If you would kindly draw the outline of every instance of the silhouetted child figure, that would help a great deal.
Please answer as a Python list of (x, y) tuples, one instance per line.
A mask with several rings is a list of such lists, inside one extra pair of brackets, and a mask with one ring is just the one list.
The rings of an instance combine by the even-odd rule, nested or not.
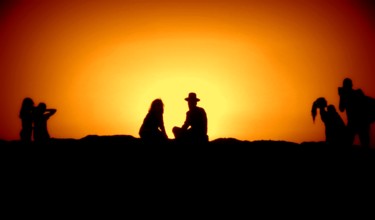
[(23, 99), (21, 107), (19, 114), (19, 116), (21, 120), (21, 125), (22, 127), (20, 133), (20, 140), (25, 143), (29, 143), (32, 141), (33, 121), (33, 112), (35, 107), (34, 106), (34, 102), (31, 98), (27, 97)]
[(201, 100), (197, 98), (195, 93), (189, 93), (188, 97), (184, 99), (188, 102), (189, 111), (187, 111), (185, 121), (181, 128), (176, 126), (172, 129), (175, 139), (179, 143), (184, 143), (203, 144), (208, 143), (207, 126), (207, 116), (205, 110), (202, 108), (197, 106), (197, 102)]
[(326, 143), (335, 146), (347, 146), (348, 144), (346, 132), (346, 127), (344, 122), (334, 106), (334, 105), (327, 105), (327, 100), (323, 97), (319, 97), (313, 104), (311, 112), (312, 112), (313, 122), (317, 114), (317, 110), (318, 108), (322, 120), (325, 126), (325, 131)]
[(359, 137), (360, 143), (362, 147), (369, 148), (370, 144), (370, 126), (371, 122), (368, 102), (369, 97), (365, 96), (361, 89), (353, 89), (353, 84), (351, 78), (345, 78), (343, 81), (343, 87), (338, 87), (338, 92), (340, 97), (339, 106), (340, 111), (342, 112), (346, 111), (347, 119), (347, 125), (349, 142), (352, 146), (356, 135), (360, 136)]
[(56, 109), (47, 109), (46, 104), (42, 102), (40, 103), (39, 103), (34, 112), (34, 141), (38, 143), (47, 143), (50, 139), (50, 137), (47, 126), (47, 122), (50, 117), (56, 113)]
[(155, 99), (152, 103), (146, 116), (144, 119), (139, 131), (139, 134), (144, 143), (151, 144), (165, 143), (168, 141), (168, 137), (165, 130), (163, 117), (164, 109), (164, 105), (161, 99)]

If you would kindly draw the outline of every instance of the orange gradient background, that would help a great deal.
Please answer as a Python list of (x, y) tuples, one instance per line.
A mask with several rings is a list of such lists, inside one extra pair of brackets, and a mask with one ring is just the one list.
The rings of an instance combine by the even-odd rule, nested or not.
[[(106, 135), (128, 134), (139, 138), (138, 131), (153, 99), (161, 98), (165, 105), (164, 118), (168, 136), (173, 139), (172, 126), (182, 126), (188, 107), (185, 99), (189, 92), (196, 92), (201, 101), (197, 104), (206, 110), (208, 117), (208, 134), (211, 141), (217, 138), (232, 137), (241, 140), (282, 140), (295, 142), (314, 141), (324, 141), (324, 126), (319, 116), (314, 124), (310, 113), (313, 100), (323, 96), (338, 109), (339, 98), (337, 90), (346, 76), (352, 78), (355, 88), (360, 88), (370, 96), (375, 97), (375, 29), (374, 8), (360, 1), (341, 0), (337, 1), (232, 1), (177, 1), (73, 1), (9, 1), (1, 3), (0, 32), (0, 75), (1, 113), (0, 139), (9, 140), (19, 139), (21, 124), (18, 115), (23, 97), (32, 97), (36, 103), (45, 102), (49, 108), (57, 108), (57, 113), (48, 120), (49, 133), (55, 138), (81, 138), (89, 134)], [(372, 146), (375, 142), (375, 129), (372, 125)], [(340, 113), (345, 121), (345, 114)]]

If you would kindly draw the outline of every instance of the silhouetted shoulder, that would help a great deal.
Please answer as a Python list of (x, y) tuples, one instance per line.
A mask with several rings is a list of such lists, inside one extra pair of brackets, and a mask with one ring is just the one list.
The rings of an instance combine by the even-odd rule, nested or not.
[(205, 113), (205, 109), (201, 107), (197, 107), (197, 110), (202, 111), (200, 112)]
[(358, 89), (354, 90), (356, 94), (356, 95), (361, 96), (365, 96), (365, 95), (362, 89)]

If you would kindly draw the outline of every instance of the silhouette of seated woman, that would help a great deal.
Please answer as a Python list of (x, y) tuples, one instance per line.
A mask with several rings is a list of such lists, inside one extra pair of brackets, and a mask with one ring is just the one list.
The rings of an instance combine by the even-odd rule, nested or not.
[(139, 134), (141, 138), (144, 142), (149, 144), (154, 143), (163, 143), (167, 142), (168, 138), (168, 137), (165, 130), (163, 117), (164, 109), (164, 105), (161, 99), (155, 99), (151, 104), (151, 105), (147, 114), (144, 119), (139, 131)]
[(342, 112), (346, 111), (347, 119), (347, 123), (349, 143), (352, 145), (354, 141), (355, 136), (358, 134), (361, 146), (368, 148), (370, 145), (370, 125), (374, 120), (375, 113), (374, 110), (374, 100), (371, 98), (365, 95), (361, 89), (353, 89), (353, 84), (351, 78), (345, 78), (343, 81), (343, 87), (338, 87), (338, 92), (340, 97), (339, 106), (340, 111)]
[(47, 109), (46, 104), (42, 102), (40, 103), (39, 103), (34, 112), (34, 141), (38, 143), (47, 143), (50, 139), (50, 137), (47, 126), (47, 122), (50, 117), (56, 113), (56, 109)]
[(318, 108), (322, 120), (325, 126), (325, 131), (326, 143), (335, 146), (345, 146), (349, 143), (347, 141), (346, 128), (345, 124), (341, 117), (336, 110), (335, 105), (328, 105), (327, 107), (327, 103), (326, 98), (320, 97), (313, 103), (312, 110), (312, 115), (314, 123), (317, 112)]
[(21, 125), (22, 127), (20, 133), (20, 138), (21, 142), (28, 143), (32, 141), (33, 121), (33, 112), (35, 107), (34, 106), (34, 102), (31, 98), (27, 97), (23, 99), (21, 107), (19, 114), (19, 116), (21, 120)]
[(172, 131), (175, 137), (175, 140), (179, 143), (192, 143), (196, 144), (203, 143), (208, 143), (207, 128), (207, 116), (205, 110), (202, 108), (197, 106), (197, 104), (200, 100), (196, 95), (196, 93), (189, 93), (188, 97), (184, 99), (188, 102), (189, 109), (187, 112), (185, 121), (182, 127), (173, 127)]

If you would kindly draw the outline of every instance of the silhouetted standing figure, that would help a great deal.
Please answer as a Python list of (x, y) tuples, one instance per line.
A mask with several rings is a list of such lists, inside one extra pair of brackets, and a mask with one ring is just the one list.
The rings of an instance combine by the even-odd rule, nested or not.
[(154, 144), (159, 143), (166, 143), (168, 139), (168, 137), (165, 130), (163, 117), (164, 109), (164, 105), (161, 99), (155, 99), (152, 103), (146, 116), (144, 119), (139, 131), (139, 134), (141, 138), (144, 142), (149, 144), (154, 143)]
[(347, 146), (348, 144), (346, 132), (346, 127), (344, 122), (339, 114), (336, 110), (334, 105), (327, 105), (327, 100), (323, 97), (319, 97), (313, 104), (311, 112), (312, 112), (313, 122), (317, 114), (317, 110), (318, 108), (322, 120), (325, 126), (325, 131), (326, 143), (332, 146)]
[(342, 112), (346, 111), (347, 119), (347, 123), (349, 143), (352, 145), (357, 134), (359, 137), (360, 143), (362, 147), (368, 148), (370, 144), (370, 127), (371, 121), (369, 120), (367, 107), (367, 98), (361, 89), (354, 90), (352, 80), (349, 78), (345, 78), (343, 81), (343, 87), (338, 87), (338, 92), (340, 97), (339, 106), (340, 111)]
[(56, 109), (47, 109), (46, 104), (42, 102), (40, 103), (39, 103), (34, 112), (34, 141), (38, 143), (47, 143), (50, 139), (50, 137), (47, 126), (47, 122), (50, 117), (56, 113)]
[(205, 110), (202, 108), (197, 106), (197, 102), (201, 100), (197, 98), (196, 93), (189, 93), (188, 97), (184, 99), (188, 102), (189, 109), (187, 112), (185, 121), (181, 128), (175, 126), (172, 130), (176, 141), (180, 143), (192, 143), (196, 144), (203, 143), (208, 143), (207, 126), (207, 116)]
[(33, 121), (33, 112), (35, 107), (34, 106), (34, 102), (31, 98), (27, 97), (23, 99), (20, 111), (19, 116), (21, 120), (21, 125), (22, 127), (20, 133), (20, 139), (22, 142), (29, 143), (32, 141)]

